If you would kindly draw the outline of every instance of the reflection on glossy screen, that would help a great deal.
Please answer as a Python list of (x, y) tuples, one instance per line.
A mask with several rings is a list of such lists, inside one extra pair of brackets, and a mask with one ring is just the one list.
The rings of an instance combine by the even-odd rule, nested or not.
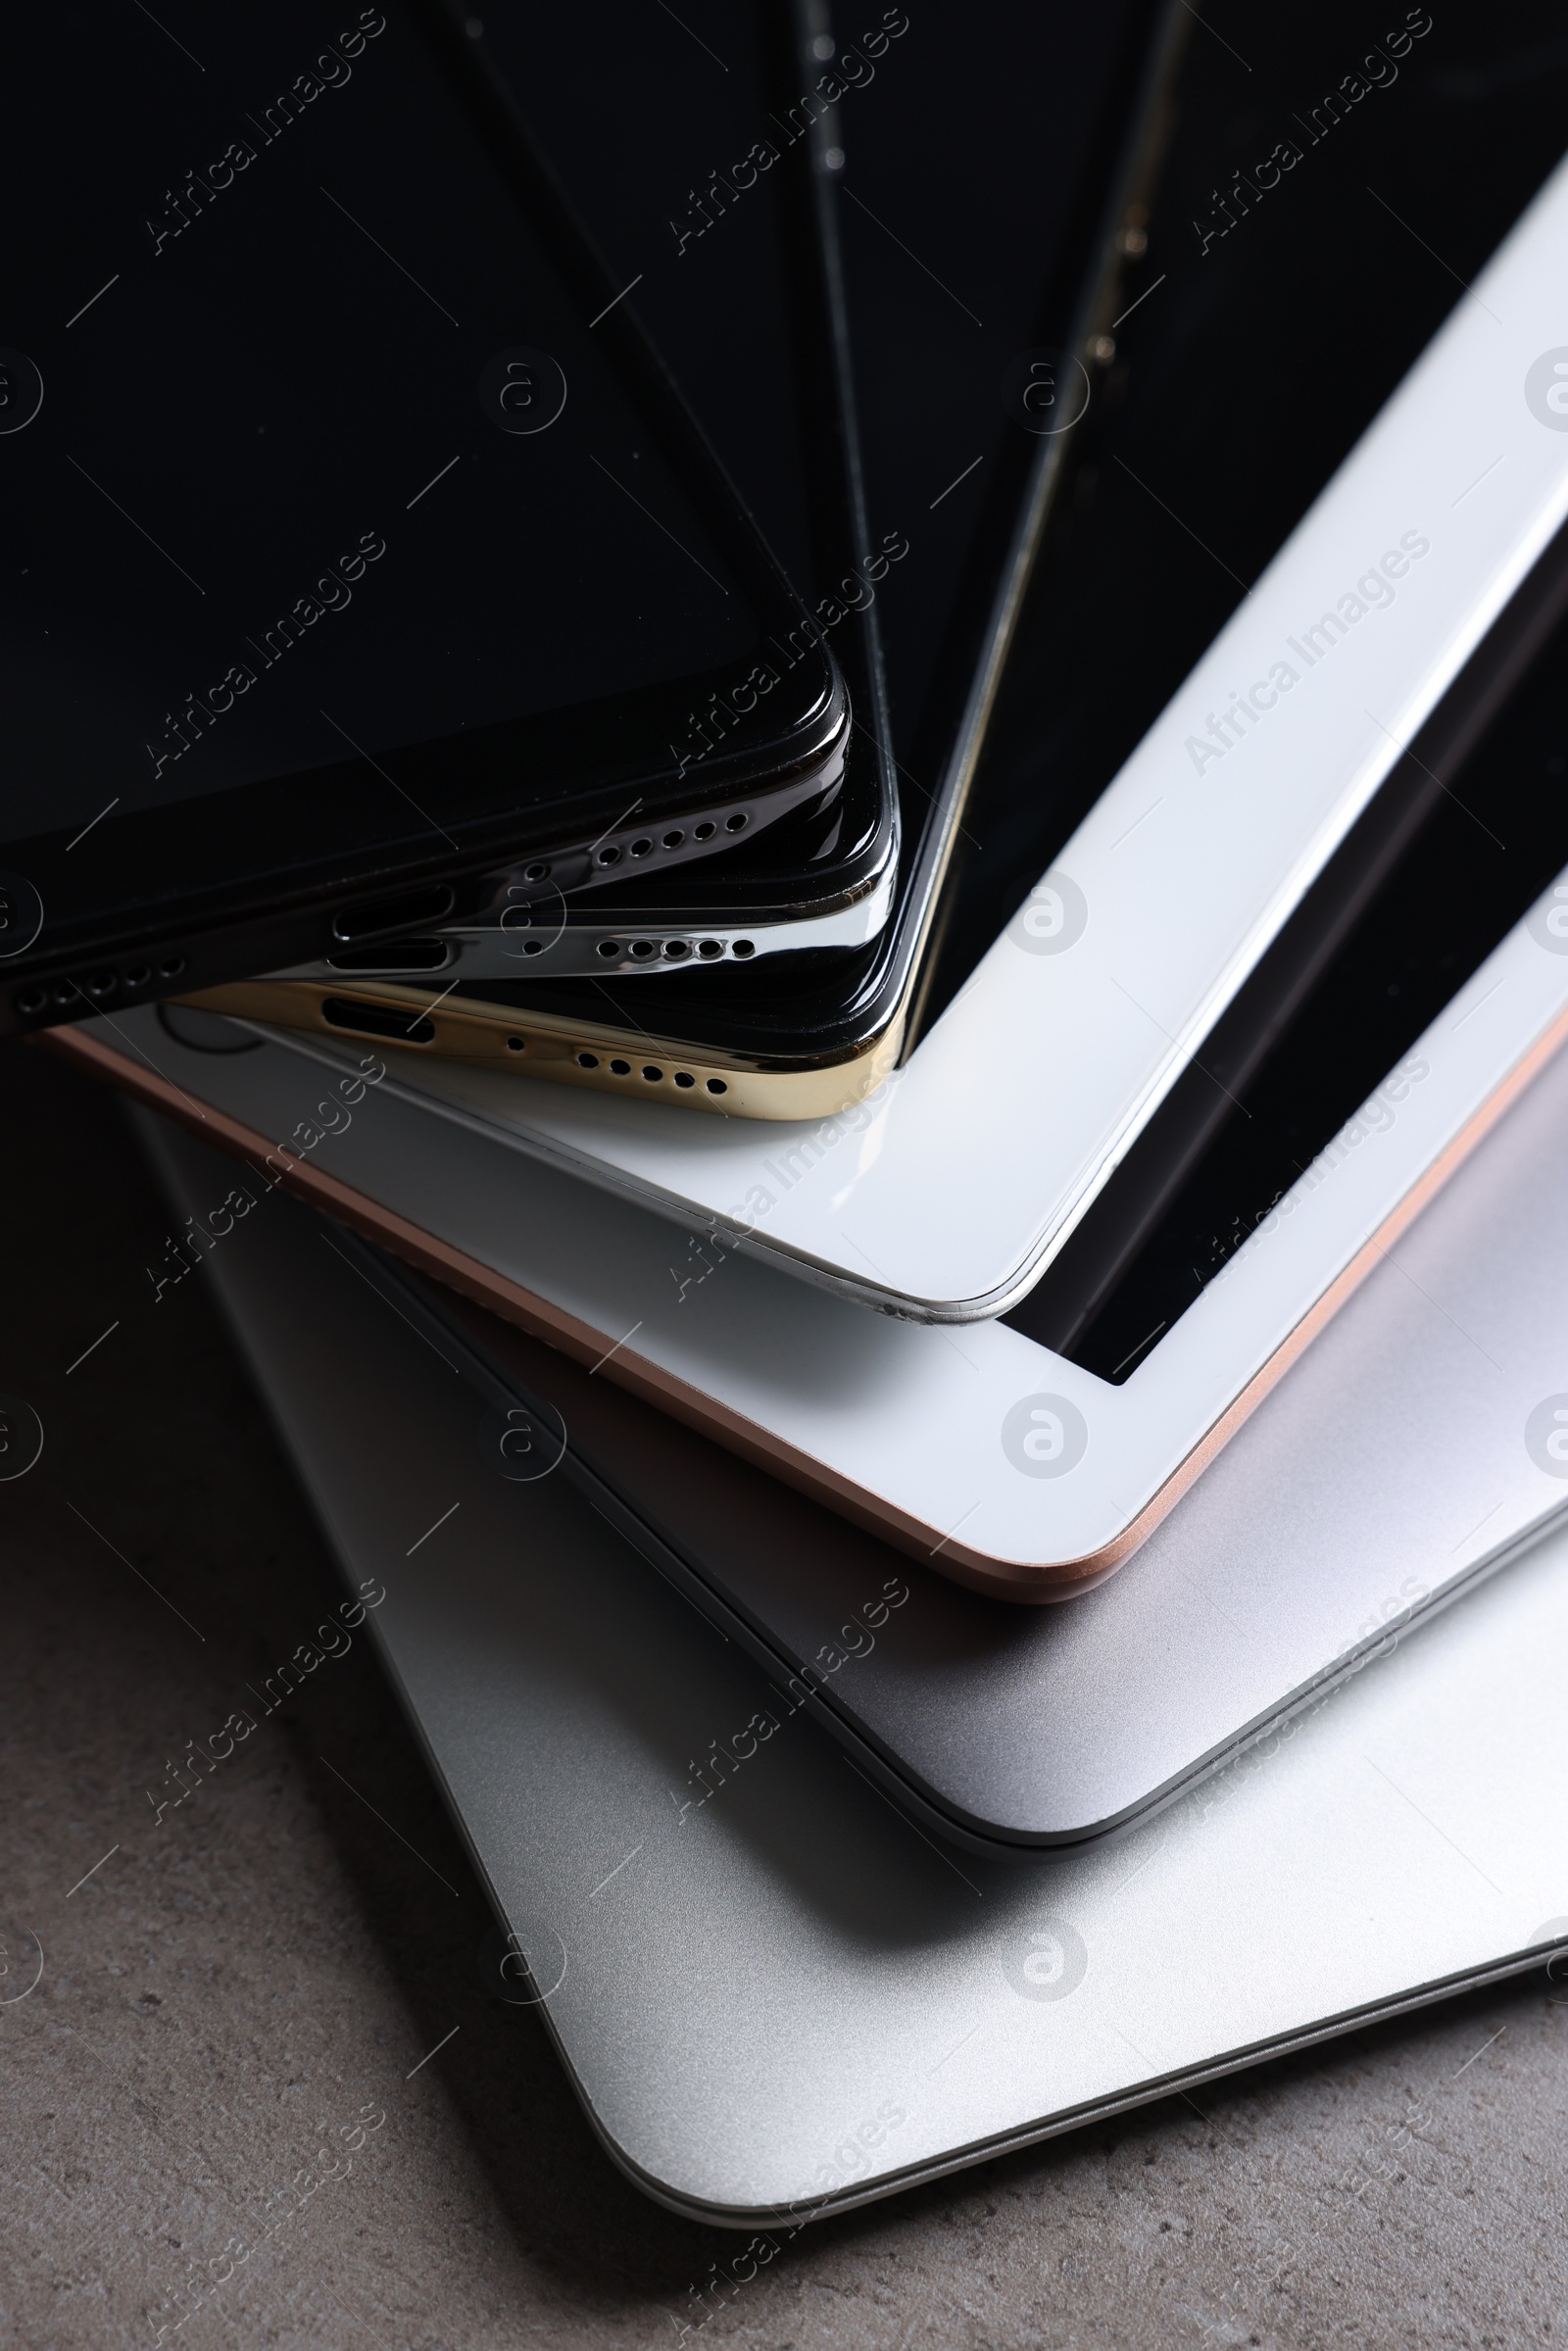
[(759, 632), (744, 590), (631, 406), (585, 307), (442, 75), (408, 12), (279, 0), (267, 10), (204, 14), (191, 50), (140, 11), (112, 12), (85, 42), (64, 9), (15, 20), (6, 33), (0, 158), (12, 197), (0, 358), (0, 502), (7, 516), (3, 677), (9, 835), (85, 821), (112, 797), (123, 811), (663, 682), (745, 656)]

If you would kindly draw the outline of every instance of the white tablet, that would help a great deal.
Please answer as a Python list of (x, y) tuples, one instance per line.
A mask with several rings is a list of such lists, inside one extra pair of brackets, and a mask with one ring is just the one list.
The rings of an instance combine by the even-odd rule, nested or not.
[(679, 1219), (739, 1237), (744, 1249), (858, 1298), (932, 1320), (957, 1322), (1005, 1312), (1051, 1261), (1568, 514), (1568, 335), (1560, 296), (1560, 256), (1568, 234), (1568, 165), (1553, 175), (1062, 852), (1058, 861), (909, 1059), (868, 1099), (809, 1124), (705, 1115), (398, 1052), (396, 1082), (545, 1160)]
[(1052, 1599), (1085, 1588), (1127, 1558), (1442, 1183), (1568, 1038), (1568, 874), (1488, 958), (1198, 1298), (1119, 1384), (1099, 1377), (997, 1321), (958, 1332), (892, 1318), (816, 1289), (564, 1177), (481, 1119), (431, 1114), (386, 1075), (384, 1060), (324, 1046), (311, 1057), (216, 1021), (218, 1053), (179, 1043), (150, 1010), (55, 1034), (52, 1045), (249, 1159), (228, 1200), (171, 1243), (162, 1278), (182, 1278), (284, 1182), (345, 1220), (961, 1581), (1013, 1599)]

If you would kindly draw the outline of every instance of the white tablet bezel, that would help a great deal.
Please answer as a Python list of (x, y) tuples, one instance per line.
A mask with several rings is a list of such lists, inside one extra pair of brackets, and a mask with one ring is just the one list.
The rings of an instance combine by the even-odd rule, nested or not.
[(1314, 879), (1568, 515), (1568, 431), (1547, 428), (1538, 374), (1564, 337), (1559, 257), (1568, 237), (1568, 163), (1555, 172), (1071, 840), (1037, 897), (1024, 907), (905, 1065), (864, 1102), (818, 1122), (785, 1123), (707, 1116), (401, 1052), (395, 1082), (558, 1166), (688, 1224), (695, 1220), (798, 1274), (888, 1310), (952, 1323), (994, 1317), (1017, 1301), (1059, 1249)]
[(1568, 1039), (1568, 934), (1558, 937), (1566, 873), (1472, 976), (1414, 1047), (1125, 1382), (1113, 1387), (997, 1321), (958, 1332), (867, 1311), (696, 1234), (676, 1243), (666, 1222), (564, 1178), (480, 1123), (430, 1115), (382, 1076), (368, 1086), (354, 1053), (323, 1042), (306, 1056), (270, 1042), (217, 1055), (181, 1046), (149, 1010), (56, 1033), (52, 1045), (252, 1160), (254, 1201), (280, 1182), (953, 1576), (998, 1596), (1040, 1601), (1079, 1592), (1123, 1563), (1560, 1043)]

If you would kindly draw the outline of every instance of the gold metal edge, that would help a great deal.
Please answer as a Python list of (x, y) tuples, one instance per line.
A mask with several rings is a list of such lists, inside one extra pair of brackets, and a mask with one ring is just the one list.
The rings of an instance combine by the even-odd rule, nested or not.
[[(193, 1008), (311, 1032), (342, 1043), (370, 1043), (408, 1062), (435, 1057), (611, 1094), (620, 1100), (661, 1101), (684, 1109), (767, 1121), (797, 1121), (824, 1117), (852, 1106), (876, 1089), (897, 1065), (904, 1030), (903, 1014), (853, 1056), (820, 1068), (770, 1070), (649, 1034), (633, 1049), (621, 1028), (474, 1003), (456, 1006), (398, 984), (258, 979), (192, 992), (174, 1001)], [(319, 1007), (327, 998), (364, 1002), (430, 1022), (433, 1035), (420, 1045), (328, 1023)]]

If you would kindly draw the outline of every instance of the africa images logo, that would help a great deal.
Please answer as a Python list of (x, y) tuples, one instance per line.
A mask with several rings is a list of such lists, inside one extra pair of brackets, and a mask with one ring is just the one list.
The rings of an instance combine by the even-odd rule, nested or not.
[(1029, 1396), (1012, 1405), (1002, 1426), (1002, 1447), (1014, 1467), (1032, 1478), (1054, 1478), (1067, 1474), (1083, 1459), (1090, 1438), (1084, 1415), (1070, 1399), (1051, 1393)]
[(1088, 1950), (1078, 1931), (1059, 1917), (1041, 1918), (1021, 1934), (1003, 1958), (1004, 1971), (1010, 1985), (1022, 1997), (1037, 2001), (1055, 2001), (1069, 1996), (1083, 1981), (1088, 1969)]
[(1072, 947), (1083, 936), (1089, 921), (1088, 902), (1081, 888), (1066, 874), (1054, 868), (1033, 888), (1028, 899), (1007, 927), (1007, 935), (1014, 945), (1035, 955), (1056, 955)]
[(1551, 953), (1561, 955), (1568, 954), (1568, 881), (1556, 881), (1537, 904), (1526, 918), (1527, 929), (1536, 942)]
[(1530, 1414), (1525, 1427), (1525, 1447), (1536, 1466), (1549, 1476), (1568, 1480), (1568, 1393), (1545, 1397)]
[(1540, 355), (1527, 371), (1524, 383), (1524, 396), (1532, 415), (1548, 429), (1568, 431), (1568, 347), (1558, 347)]
[(1413, 528), (1401, 533), (1396, 547), (1391, 547), (1315, 619), (1283, 640), (1292, 661), (1283, 655), (1250, 688), (1230, 693), (1222, 711), (1205, 713), (1205, 732), (1189, 734), (1183, 746), (1199, 776), (1240, 744), (1267, 713), (1373, 612), (1388, 609), (1396, 599), (1396, 586), (1432, 550), (1428, 534)]

